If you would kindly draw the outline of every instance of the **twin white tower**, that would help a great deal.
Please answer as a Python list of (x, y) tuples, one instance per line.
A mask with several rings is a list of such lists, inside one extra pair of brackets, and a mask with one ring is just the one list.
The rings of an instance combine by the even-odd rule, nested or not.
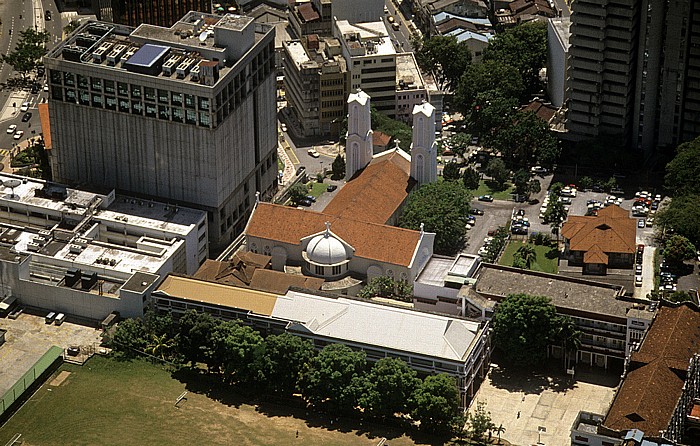
[[(371, 127), (370, 96), (362, 90), (358, 90), (357, 93), (350, 94), (348, 100), (348, 129), (346, 141), (346, 180), (350, 180), (357, 172), (369, 164), (373, 156), (373, 132)], [(422, 104), (414, 106), (411, 154), (411, 175), (420, 185), (437, 181), (437, 165), (435, 135), (435, 109), (430, 103), (424, 102)]]

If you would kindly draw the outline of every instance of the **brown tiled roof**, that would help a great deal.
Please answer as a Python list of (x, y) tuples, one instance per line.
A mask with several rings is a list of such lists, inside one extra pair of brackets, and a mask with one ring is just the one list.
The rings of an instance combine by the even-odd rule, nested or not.
[(598, 245), (594, 245), (590, 250), (585, 253), (583, 259), (584, 263), (591, 264), (603, 264), (607, 265), (609, 260), (608, 256), (602, 251)]
[(630, 370), (616, 396), (603, 424), (607, 427), (617, 430), (639, 429), (653, 436), (661, 430), (666, 430), (681, 394), (690, 358), (695, 354), (700, 352), (700, 313), (684, 303), (676, 308), (663, 307), (659, 310), (638, 352), (631, 355)]
[(373, 134), (373, 144), (374, 146), (378, 146), (387, 147), (390, 142), (392, 137), (389, 135), (380, 131), (374, 131)]
[(38, 109), (43, 137), (44, 141), (45, 149), (49, 150), (52, 149), (52, 145), (50, 127), (49, 111), (48, 107), (48, 103), (42, 103), (38, 105)]
[(556, 109), (552, 106), (541, 102), (536, 100), (531, 102), (523, 108), (523, 111), (531, 111), (534, 113), (541, 119), (548, 123), (549, 123), (556, 112)]
[(628, 373), (614, 400), (603, 423), (606, 427), (620, 431), (636, 428), (652, 436), (667, 428), (678, 400), (682, 392), (683, 381), (667, 367), (663, 360), (659, 359), (653, 363), (632, 371)]
[(353, 219), (348, 216), (339, 216), (261, 202), (257, 204), (246, 230), (247, 235), (264, 239), (274, 240), (293, 245), (299, 245), (301, 238), (324, 231), (326, 220), (332, 224), (331, 231), (355, 248), (355, 256), (408, 267), (411, 262), (421, 234), (416, 231)]
[(230, 261), (224, 262), (207, 259), (205, 262), (193, 276), (199, 279), (221, 283), (240, 286), (247, 286), (251, 283), (255, 270), (269, 267), (271, 260), (270, 256), (248, 252), (242, 252), (233, 255)]
[(287, 274), (283, 272), (266, 269), (256, 269), (251, 280), (250, 287), (255, 289), (278, 294), (285, 294), (291, 285), (292, 286), (314, 290), (320, 290), (325, 279), (298, 275)]
[(664, 358), (669, 366), (681, 372), (686, 372), (691, 357), (695, 354), (700, 352), (700, 313), (685, 305), (675, 308), (661, 307), (639, 351), (632, 355), (631, 360), (635, 362), (648, 363), (659, 357)]
[(469, 31), (475, 32), (479, 32), (479, 28), (473, 23), (456, 17), (452, 17), (439, 23), (436, 28), (440, 34), (445, 34), (450, 32), (456, 29), (463, 29)]
[(634, 253), (636, 248), (636, 224), (634, 219), (629, 218), (628, 213), (614, 204), (599, 211), (597, 216), (571, 216), (562, 227), (562, 235), (569, 239), (570, 250), (587, 252), (596, 246), (605, 253)]
[(549, 17), (554, 17), (555, 15), (554, 11), (545, 0), (515, 0), (509, 4), (509, 8), (514, 14), (519, 15), (523, 14), (542, 15)]
[(319, 19), (320, 17), (319, 13), (314, 9), (313, 4), (309, 2), (310, 3), (304, 3), (298, 6), (297, 10), (302, 19), (307, 23)]
[(416, 183), (410, 176), (410, 162), (395, 150), (390, 153), (373, 159), (367, 167), (357, 176), (346, 184), (326, 207), (323, 212), (327, 214), (380, 224), (385, 224), (399, 208), (406, 199)]

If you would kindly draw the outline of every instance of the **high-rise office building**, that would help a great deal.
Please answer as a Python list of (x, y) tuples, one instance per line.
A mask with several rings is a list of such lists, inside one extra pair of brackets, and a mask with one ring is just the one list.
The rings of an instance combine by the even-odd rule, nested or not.
[(212, 2), (208, 0), (151, 0), (147, 1), (139, 0), (93, 0), (93, 8), (98, 19), (133, 26), (137, 26), (143, 23), (169, 27), (190, 11), (212, 12)]
[(253, 23), (252, 18), (232, 15), (220, 16), (190, 12), (170, 28), (143, 24), (136, 29), (102, 22), (86, 22), (45, 57), (50, 89), (49, 111), (52, 146), (50, 157), (55, 180), (71, 184), (92, 184), (206, 210), (208, 214), (210, 247), (215, 252), (242, 231), (258, 191), (265, 195), (274, 193), (277, 185), (277, 154), (274, 49), (274, 27)]
[(571, 5), (573, 9), (569, 52), (568, 107), (567, 128), (571, 134), (583, 139), (607, 135), (621, 136), (626, 146), (649, 152), (658, 149), (671, 148), (700, 134), (700, 0), (678, 0), (669, 2), (664, 0), (578, 0)]

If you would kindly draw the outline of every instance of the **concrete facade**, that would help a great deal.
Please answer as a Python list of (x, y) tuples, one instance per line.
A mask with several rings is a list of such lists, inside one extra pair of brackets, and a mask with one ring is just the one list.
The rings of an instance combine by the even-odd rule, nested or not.
[(547, 89), (551, 103), (556, 107), (562, 107), (568, 99), (568, 60), (570, 31), (569, 30), (571, 23), (569, 17), (549, 19), (547, 41), (548, 46), (547, 69)]
[[(50, 93), (49, 109), (53, 147), (50, 158), (55, 179), (68, 184), (91, 184), (198, 208), (208, 212), (211, 248), (218, 251), (242, 231), (253, 204), (256, 190), (267, 196), (276, 191), (276, 118), (274, 54), (274, 27), (253, 23), (251, 18), (229, 15), (222, 17), (191, 12), (171, 28), (143, 25), (135, 29), (97, 22), (85, 23), (44, 58), (49, 71)], [(129, 59), (140, 60), (137, 52), (150, 59), (146, 64), (131, 63)], [(150, 56), (154, 49), (167, 48), (159, 57)]]

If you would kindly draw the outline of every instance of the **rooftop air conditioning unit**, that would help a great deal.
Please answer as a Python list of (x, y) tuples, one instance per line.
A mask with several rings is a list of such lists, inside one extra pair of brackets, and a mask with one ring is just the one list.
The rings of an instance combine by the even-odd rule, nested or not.
[(84, 249), (80, 246), (75, 244), (71, 244), (70, 246), (69, 244), (69, 252), (74, 254), (78, 254), (82, 252), (83, 250)]
[(30, 251), (36, 252), (39, 251), (40, 247), (38, 244), (31, 242), (30, 241), (27, 245), (27, 250)]

